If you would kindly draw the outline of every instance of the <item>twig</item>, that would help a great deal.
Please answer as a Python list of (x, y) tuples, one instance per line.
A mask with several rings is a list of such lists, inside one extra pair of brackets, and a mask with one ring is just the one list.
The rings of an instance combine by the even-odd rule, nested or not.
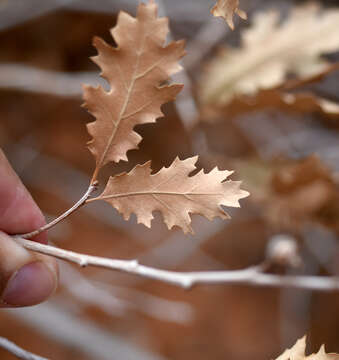
[(17, 358), (25, 360), (47, 360), (49, 359), (34, 354), (27, 351), (21, 348), (14, 343), (3, 337), (0, 337), (0, 348), (2, 348), (6, 350), (16, 356)]
[(86, 192), (79, 201), (75, 204), (69, 209), (57, 218), (52, 221), (49, 223), (34, 231), (28, 233), (16, 235), (18, 236), (25, 239), (29, 239), (51, 228), (61, 221), (63, 220), (75, 211), (86, 203), (86, 201), (90, 196), (97, 188), (99, 182), (95, 182), (91, 185), (90, 185)]
[(146, 266), (139, 264), (137, 260), (119, 260), (86, 255), (38, 243), (15, 236), (13, 239), (27, 249), (64, 260), (75, 263), (81, 266), (94, 266), (134, 274), (143, 277), (160, 281), (188, 289), (197, 284), (244, 284), (254, 286), (279, 287), (289, 287), (312, 290), (325, 291), (339, 291), (339, 278), (335, 277), (305, 276), (287, 276), (264, 273), (266, 267), (266, 263), (240, 270), (228, 271), (181, 272), (162, 270)]

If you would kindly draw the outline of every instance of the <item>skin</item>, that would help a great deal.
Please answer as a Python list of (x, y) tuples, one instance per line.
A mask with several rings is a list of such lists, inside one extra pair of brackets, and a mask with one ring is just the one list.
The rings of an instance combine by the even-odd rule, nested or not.
[[(0, 307), (17, 307), (35, 305), (45, 300), (52, 295), (56, 288), (58, 277), (58, 271), (55, 259), (44, 255), (37, 254), (30, 252), (14, 242), (10, 235), (26, 233), (34, 230), (45, 224), (44, 218), (40, 210), (10, 165), (3, 152), (0, 149)], [(42, 233), (31, 240), (43, 243), (47, 243), (47, 237), (46, 233)]]

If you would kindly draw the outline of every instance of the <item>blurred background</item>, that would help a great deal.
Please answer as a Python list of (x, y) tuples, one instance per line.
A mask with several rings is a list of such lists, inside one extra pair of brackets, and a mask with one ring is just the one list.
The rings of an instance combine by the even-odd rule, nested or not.
[[(144, 137), (139, 150), (128, 152), (130, 161), (104, 168), (103, 177), (131, 169), (134, 165), (151, 159), (155, 171), (170, 164), (178, 154), (182, 159), (197, 153), (201, 155), (200, 164), (209, 169), (218, 164), (220, 168), (236, 169), (233, 179), (243, 179), (243, 188), (252, 192), (252, 197), (242, 200), (242, 208), (231, 211), (231, 221), (210, 221), (194, 216), (195, 236), (185, 236), (178, 230), (168, 231), (157, 214), (151, 230), (137, 224), (134, 217), (127, 223), (108, 204), (94, 203), (84, 207), (50, 231), (50, 240), (60, 247), (94, 255), (124, 259), (137, 258), (141, 263), (160, 268), (182, 271), (236, 269), (260, 263), (265, 257), (266, 246), (273, 236), (280, 234), (292, 237), (299, 243), (303, 266), (287, 273), (330, 275), (339, 273), (338, 223), (339, 209), (338, 177), (339, 165), (339, 123), (336, 117), (327, 118), (320, 114), (291, 112), (270, 108), (239, 114), (230, 114), (219, 122), (204, 122), (197, 99), (198, 83), (206, 63), (215, 55), (220, 44), (238, 46), (241, 30), (249, 26), (253, 14), (259, 10), (278, 8), (284, 17), (300, 0), (241, 0), (241, 8), (248, 13), (249, 23), (236, 19), (236, 30), (232, 33), (223, 20), (214, 18), (209, 13), (213, 0), (163, 0), (158, 2), (161, 15), (169, 16), (172, 39), (187, 39), (187, 55), (183, 62), (185, 70), (176, 76), (177, 81), (184, 82), (185, 89), (175, 103), (164, 106), (165, 117), (153, 124), (140, 126), (136, 130)], [(158, 282), (98, 269), (81, 269), (60, 261), (61, 284), (55, 296), (47, 303), (27, 309), (0, 310), (0, 335), (37, 354), (56, 360), (81, 359), (166, 360), (200, 359), (261, 360), (274, 358), (307, 332), (310, 352), (325, 342), (327, 351), (339, 352), (339, 294), (283, 288), (277, 289), (222, 285), (200, 286), (188, 291)], [(114, 26), (120, 9), (135, 15), (137, 0), (0, 0), (0, 145), (48, 219), (56, 217), (80, 198), (87, 188), (94, 162), (85, 145), (89, 138), (84, 124), (94, 119), (81, 107), (81, 83), (100, 84), (98, 67), (88, 59), (96, 53), (90, 42), (95, 34), (112, 43), (108, 30)], [(338, 71), (311, 89), (333, 101), (339, 101)], [(11, 360), (13, 356), (0, 349), (0, 359)], [(324, 6), (336, 6), (338, 1), (321, 1)], [(335, 53), (330, 60), (339, 59)]]

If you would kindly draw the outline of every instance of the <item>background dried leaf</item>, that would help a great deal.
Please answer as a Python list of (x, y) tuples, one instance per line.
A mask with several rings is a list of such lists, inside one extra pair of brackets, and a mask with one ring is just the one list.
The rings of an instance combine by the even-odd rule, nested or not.
[(209, 65), (201, 81), (200, 94), (201, 103), (225, 104), (229, 103), (235, 95), (249, 95), (254, 94), (261, 89), (268, 89), (278, 86), (285, 80), (288, 73), (292, 73), (299, 77), (306, 77), (320, 73), (328, 66), (328, 62), (322, 58), (321, 54), (335, 52), (339, 47), (339, 39), (336, 35), (339, 21), (339, 9), (321, 10), (319, 6), (314, 3), (294, 8), (287, 19), (281, 25), (279, 13), (275, 11), (260, 13), (253, 17), (253, 25), (242, 33), (242, 48), (224, 48)]
[(327, 118), (331, 117), (336, 120), (339, 116), (339, 105), (335, 102), (316, 96), (310, 92), (300, 93), (285, 93), (275, 89), (272, 90), (261, 90), (254, 96), (243, 96), (234, 98), (231, 104), (225, 107), (219, 108), (221, 109), (214, 108), (216, 114), (222, 114), (226, 117), (230, 115), (232, 116), (241, 114), (270, 108), (278, 109), (282, 111), (301, 113), (317, 113)]
[(311, 156), (303, 160), (295, 161), (281, 166), (272, 173), (270, 183), (267, 187), (267, 191), (262, 202), (266, 219), (276, 228), (280, 231), (294, 232), (299, 231), (307, 224), (312, 223), (317, 223), (335, 228), (335, 220), (331, 222), (331, 214), (338, 201), (338, 195), (337, 186), (330, 171), (317, 156)]
[(334, 63), (327, 66), (323, 71), (312, 76), (302, 78), (287, 80), (278, 86), (270, 89), (259, 89), (255, 94), (251, 95), (238, 94), (234, 96), (230, 103), (222, 105), (211, 104), (203, 106), (201, 110), (202, 115), (201, 118), (204, 122), (214, 122), (223, 118), (229, 119), (242, 114), (272, 109), (293, 113), (316, 113), (322, 116), (322, 120), (330, 120), (332, 125), (336, 125), (339, 118), (339, 103), (329, 99), (320, 96), (314, 88), (316, 84), (320, 84), (327, 80), (338, 72), (339, 63)]
[(219, 17), (223, 17), (226, 21), (229, 26), (233, 31), (234, 27), (233, 18), (235, 12), (239, 17), (240, 17), (245, 20), (247, 19), (247, 16), (245, 12), (240, 9), (239, 8), (239, 0), (218, 0), (211, 10), (211, 12), (214, 16)]

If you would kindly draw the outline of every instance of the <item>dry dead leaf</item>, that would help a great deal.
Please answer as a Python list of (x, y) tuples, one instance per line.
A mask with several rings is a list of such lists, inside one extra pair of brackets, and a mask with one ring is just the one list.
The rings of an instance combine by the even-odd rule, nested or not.
[(332, 174), (328, 167), (322, 162), (320, 158), (315, 155), (312, 155), (304, 159), (292, 161), (291, 163), (282, 166), (274, 171), (271, 181), (271, 186), (275, 193), (280, 194), (287, 194), (297, 190), (301, 189), (309, 184), (320, 181), (332, 186), (335, 186)]
[(151, 174), (150, 162), (137, 166), (129, 172), (110, 178), (105, 191), (96, 199), (107, 201), (114, 207), (128, 220), (132, 213), (136, 214), (138, 222), (150, 227), (153, 218), (152, 211), (161, 211), (165, 222), (169, 229), (176, 225), (186, 233), (192, 233), (190, 213), (200, 214), (211, 220), (217, 216), (225, 219), (230, 217), (220, 206), (239, 207), (239, 200), (249, 195), (246, 191), (240, 189), (240, 181), (225, 180), (233, 171), (221, 171), (215, 168), (208, 174), (202, 170), (194, 176), (188, 175), (196, 169), (197, 156), (184, 160), (177, 159), (167, 168), (163, 168), (155, 174)]
[(96, 168), (93, 179), (95, 179), (100, 168), (109, 162), (114, 161), (127, 160), (127, 150), (136, 149), (142, 137), (133, 131), (134, 125), (155, 122), (157, 118), (162, 117), (161, 106), (165, 103), (174, 99), (183, 85), (164, 85), (171, 75), (181, 69), (178, 61), (184, 54), (184, 41), (173, 42), (165, 46), (166, 37), (168, 33), (168, 18), (157, 18), (157, 6), (152, 0), (147, 4), (140, 3), (136, 19), (124, 12), (120, 12), (116, 27), (112, 29), (111, 34), (118, 46), (113, 48), (100, 38), (94, 38), (94, 45), (98, 51), (98, 55), (93, 57), (93, 61), (98, 64), (102, 71), (101, 75), (109, 82), (111, 89), (107, 92), (100, 86), (95, 88), (90, 86), (84, 86), (84, 105), (97, 120), (88, 124), (88, 131), (93, 138), (89, 143), (89, 148), (96, 159)]
[(306, 94), (301, 93), (299, 94), (295, 94), (279, 93), (282, 103), (289, 109), (296, 110), (300, 112), (317, 112), (326, 116), (333, 117), (339, 117), (339, 104), (323, 98), (318, 97), (310, 93)]
[(284, 351), (284, 353), (277, 358), (275, 359), (278, 360), (339, 360), (339, 354), (327, 354), (323, 345), (320, 349), (316, 354), (312, 354), (308, 356), (307, 357), (305, 353), (306, 349), (306, 336), (302, 337), (304, 338), (299, 339), (293, 347)]
[(306, 223), (320, 223), (332, 227), (332, 210), (338, 201), (338, 195), (337, 186), (330, 171), (317, 156), (311, 156), (301, 161), (283, 166), (273, 173), (270, 186), (271, 190), (266, 195), (266, 200), (264, 200), (264, 213), (270, 224), (280, 230), (287, 231), (293, 231), (298, 230)]
[(264, 212), (265, 215), (270, 224), (278, 230), (283, 231), (290, 231), (301, 230), (304, 225), (310, 222), (314, 223), (319, 221), (317, 214), (330, 203), (333, 195), (332, 189), (323, 182), (318, 181), (309, 184), (289, 194), (282, 196), (272, 195)]
[(201, 82), (200, 93), (201, 104), (210, 104), (225, 105), (230, 103), (235, 96), (248, 95), (254, 95), (259, 89), (269, 89), (277, 87), (284, 82), (288, 73), (292, 73), (300, 78), (313, 76), (324, 71), (330, 64), (320, 55), (336, 51), (339, 47), (339, 38), (337, 34), (339, 19), (339, 9), (321, 10), (319, 6), (313, 3), (294, 8), (289, 17), (281, 25), (279, 13), (275, 11), (260, 13), (254, 17), (252, 26), (242, 34), (242, 48), (229, 48), (222, 50), (207, 68)]
[(268, 89), (260, 89), (253, 95), (235, 95), (230, 103), (220, 106), (216, 106), (212, 104), (202, 107), (201, 111), (203, 120), (207, 122), (213, 122), (222, 118), (232, 118), (241, 114), (270, 108), (285, 111), (299, 113), (319, 113), (326, 120), (335, 121), (330, 125), (335, 125), (339, 117), (339, 104), (324, 98), (318, 96), (309, 90), (306, 91), (301, 88), (311, 84), (318, 83), (339, 69), (339, 63), (337, 62), (326, 67), (323, 71), (312, 76), (290, 80), (288, 80), (276, 87)]
[(239, 0), (218, 0), (211, 10), (211, 13), (216, 17), (220, 17), (224, 18), (231, 29), (234, 30), (234, 26), (233, 19), (234, 13), (235, 13), (241, 18), (245, 20), (247, 19), (247, 15), (243, 10), (239, 9)]
[[(243, 96), (235, 97), (229, 105), (218, 110), (214, 109), (216, 114), (221, 113), (225, 116), (230, 117), (253, 111), (256, 111), (269, 108), (279, 109), (279, 110), (297, 113), (318, 113), (327, 118), (337, 119), (339, 116), (339, 104), (317, 96), (309, 92), (305, 93), (286, 93), (276, 89), (270, 90), (261, 90), (254, 96)], [(213, 116), (211, 120), (213, 122)]]

